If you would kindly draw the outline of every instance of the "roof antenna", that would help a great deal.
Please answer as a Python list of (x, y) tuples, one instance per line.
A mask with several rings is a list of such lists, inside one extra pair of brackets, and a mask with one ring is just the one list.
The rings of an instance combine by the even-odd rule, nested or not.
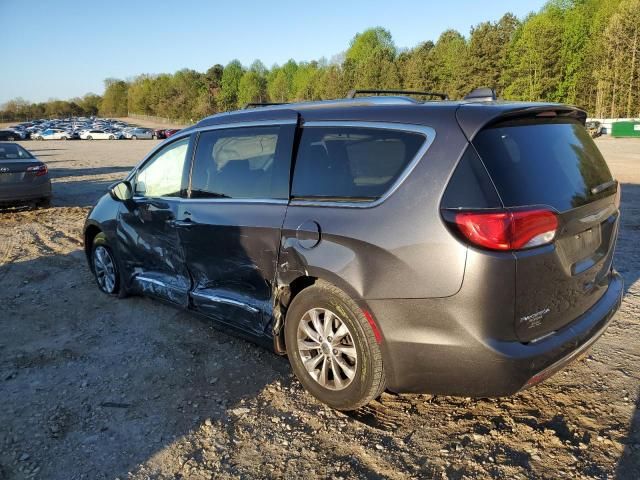
[(497, 100), (497, 97), (495, 89), (487, 87), (481, 87), (473, 90), (463, 98), (465, 100), (480, 101), (493, 101)]

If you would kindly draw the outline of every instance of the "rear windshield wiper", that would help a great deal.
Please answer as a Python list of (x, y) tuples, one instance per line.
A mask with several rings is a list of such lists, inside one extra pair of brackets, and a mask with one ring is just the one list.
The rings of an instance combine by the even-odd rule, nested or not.
[(590, 190), (593, 195), (595, 195), (614, 186), (616, 186), (618, 182), (615, 180), (611, 180), (609, 181), (601, 184), (594, 187)]

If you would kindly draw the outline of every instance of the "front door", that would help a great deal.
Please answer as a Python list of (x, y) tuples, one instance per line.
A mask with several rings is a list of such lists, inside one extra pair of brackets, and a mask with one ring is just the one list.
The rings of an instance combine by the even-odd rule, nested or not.
[(125, 269), (129, 276), (129, 288), (182, 305), (187, 307), (190, 280), (176, 226), (176, 219), (184, 215), (184, 206), (181, 196), (187, 185), (191, 136), (170, 143), (151, 156), (135, 173), (131, 180), (134, 191), (134, 198), (120, 207), (118, 226), (118, 243)]
[(191, 297), (194, 308), (219, 320), (256, 335), (264, 334), (271, 319), (272, 299), (280, 240), (280, 234), (288, 202), (290, 163), (297, 116), (290, 119), (271, 122), (263, 126), (235, 127), (231, 125), (200, 133), (194, 159), (187, 209), (179, 219), (179, 232), (193, 282)]

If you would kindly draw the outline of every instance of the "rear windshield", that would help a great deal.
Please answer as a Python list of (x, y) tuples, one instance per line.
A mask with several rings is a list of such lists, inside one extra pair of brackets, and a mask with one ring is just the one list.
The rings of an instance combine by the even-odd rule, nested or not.
[(539, 204), (548, 205), (562, 212), (586, 204), (615, 192), (615, 183), (603, 189), (612, 177), (604, 159), (582, 124), (578, 123), (553, 123), (500, 125), (480, 131), (473, 142), (488, 170), (506, 207), (522, 206)]
[(0, 160), (28, 159), (34, 158), (27, 151), (18, 145), (14, 144), (2, 144), (0, 147)]

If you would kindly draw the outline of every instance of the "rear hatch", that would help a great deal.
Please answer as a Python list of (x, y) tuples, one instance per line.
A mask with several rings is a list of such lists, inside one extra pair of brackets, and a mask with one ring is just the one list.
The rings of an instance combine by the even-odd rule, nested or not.
[(617, 234), (618, 216), (618, 184), (613, 179), (604, 159), (582, 123), (575, 119), (552, 116), (514, 119), (494, 124), (480, 131), (472, 141), (487, 170), (506, 209), (543, 208), (557, 212), (558, 225), (553, 241), (546, 245), (514, 251), (516, 268), (515, 331), (522, 342), (530, 342), (557, 331), (577, 318), (598, 301), (606, 291)]

